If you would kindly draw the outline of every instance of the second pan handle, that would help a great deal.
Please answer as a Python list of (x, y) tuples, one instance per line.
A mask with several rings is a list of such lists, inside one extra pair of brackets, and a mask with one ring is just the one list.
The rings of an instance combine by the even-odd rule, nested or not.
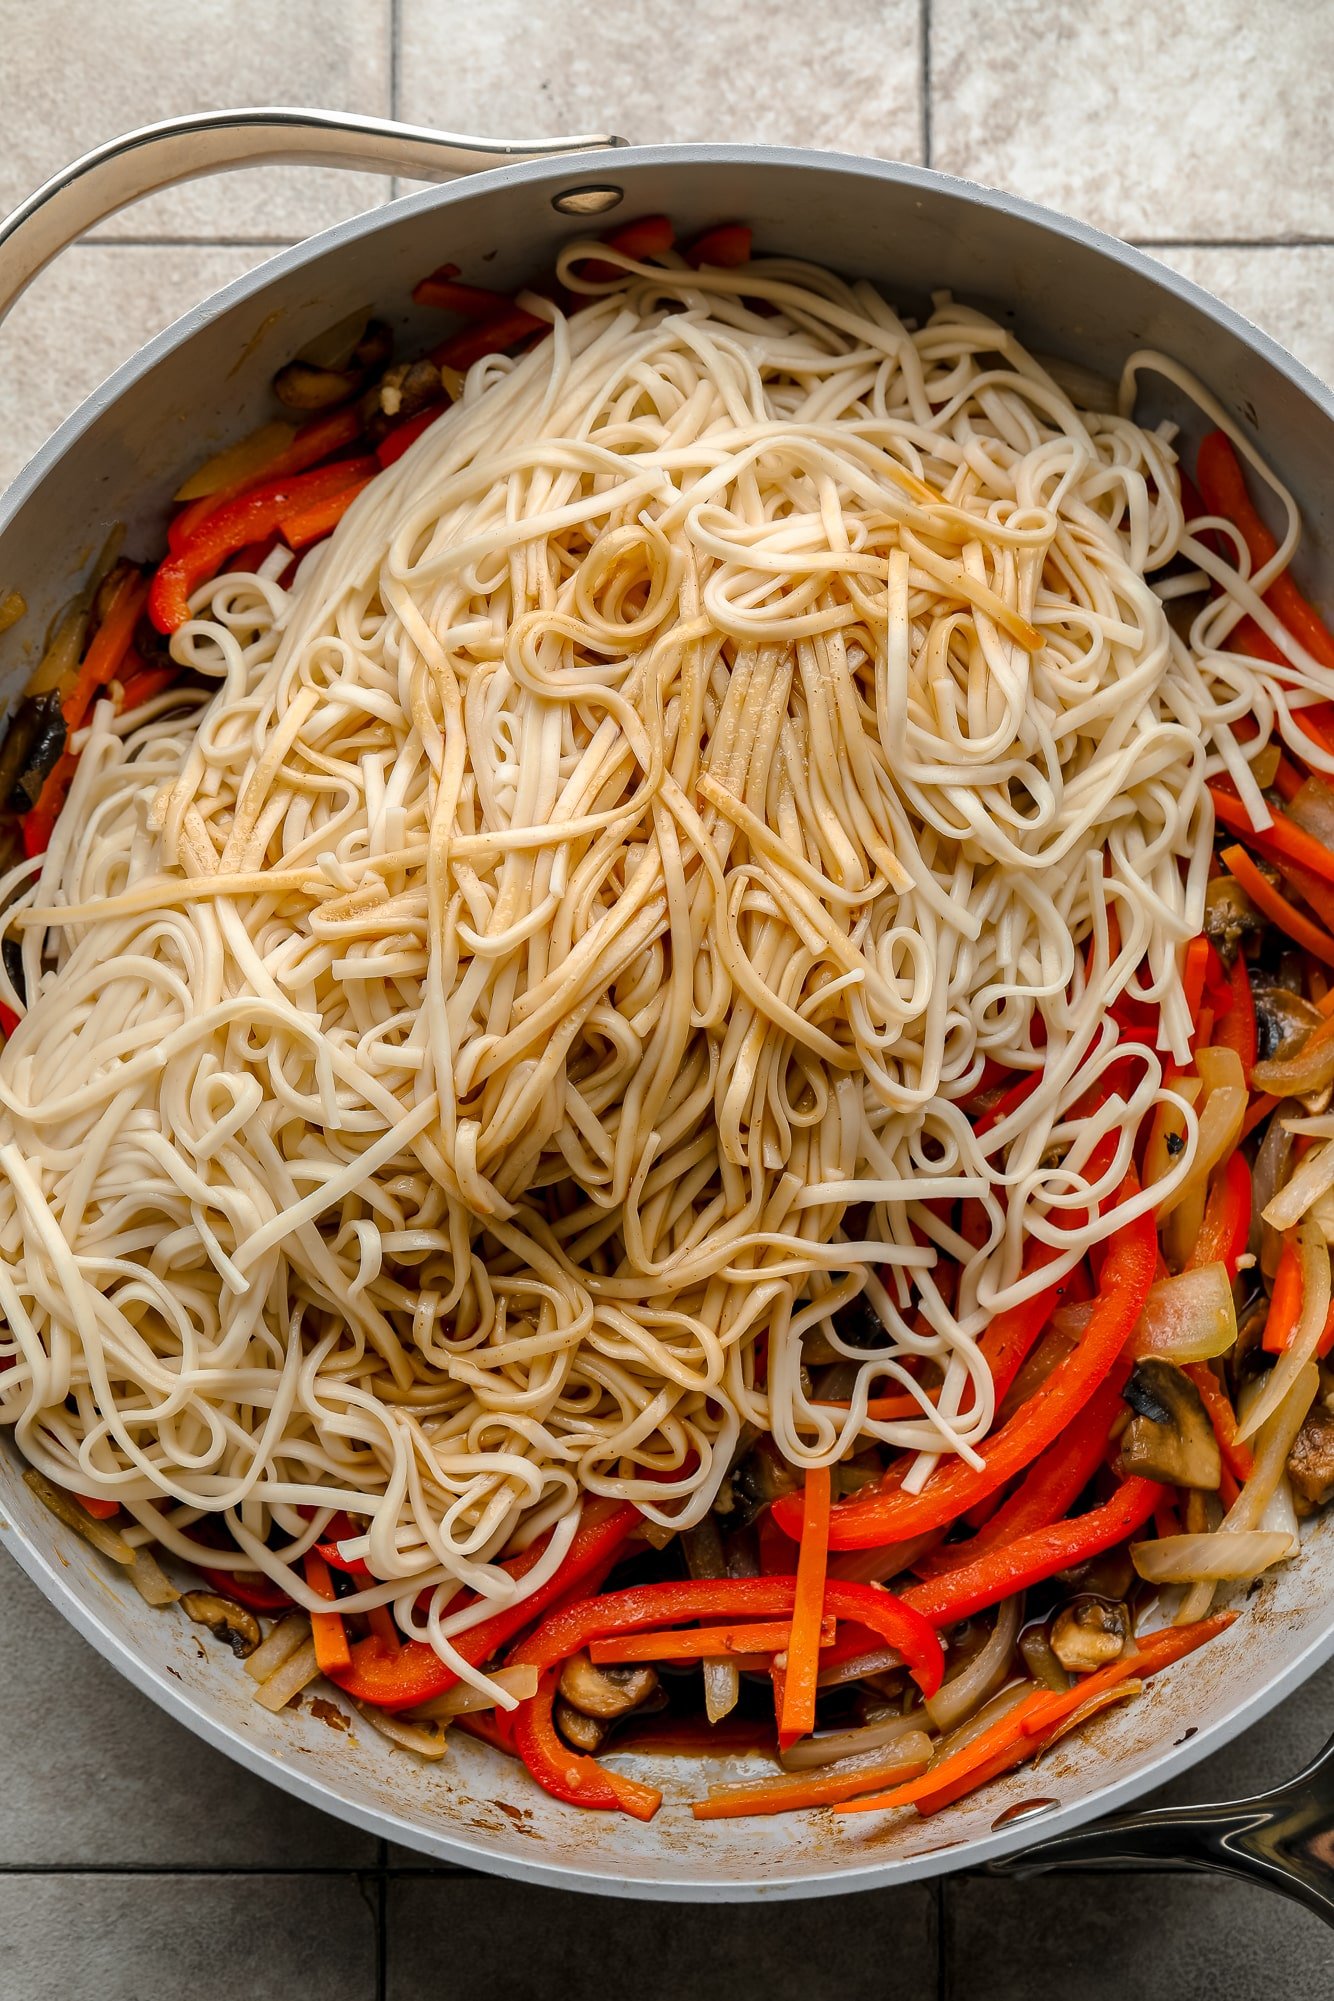
[(446, 180), (523, 159), (535, 159), (624, 145), (609, 134), (508, 141), (454, 135), (370, 117), (313, 109), (249, 108), (193, 115), (142, 127), (91, 151), (55, 175), (0, 223), (0, 321), (35, 276), (66, 246), (113, 213), (161, 189), (235, 167), (256, 164), (312, 164)]

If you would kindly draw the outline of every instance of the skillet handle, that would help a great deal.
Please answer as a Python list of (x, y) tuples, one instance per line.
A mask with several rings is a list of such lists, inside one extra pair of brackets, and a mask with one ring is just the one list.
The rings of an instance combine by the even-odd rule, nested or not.
[(1334, 1926), (1334, 1741), (1333, 1737), (1312, 1763), (1290, 1781), (1253, 1799), (1183, 1808), (1163, 1807), (1115, 1815), (1066, 1836), (1058, 1836), (989, 1866), (992, 1873), (1022, 1877), (1055, 1869), (1126, 1869), (1161, 1868), (1216, 1871), (1255, 1881), (1292, 1898)]
[(314, 164), (443, 180), (518, 161), (621, 146), (627, 142), (604, 134), (512, 142), (463, 137), (360, 115), (311, 109), (249, 108), (191, 115), (139, 128), (91, 151), (52, 177), (0, 224), (0, 321), (38, 272), (71, 242), (113, 213), (160, 189), (237, 166), (260, 164)]

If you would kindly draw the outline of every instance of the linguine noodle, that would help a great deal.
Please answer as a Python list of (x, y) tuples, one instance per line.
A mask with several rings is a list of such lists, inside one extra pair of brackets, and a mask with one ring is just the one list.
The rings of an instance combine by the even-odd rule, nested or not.
[[(800, 1467), (830, 1464), (866, 1437), (912, 1453), (911, 1487), (947, 1452), (973, 1460), (995, 1414), (982, 1330), (1106, 1235), (1138, 1125), (1189, 1048), (1179, 952), (1200, 929), (1212, 831), (1205, 773), (1226, 769), (1260, 825), (1269, 817), (1247, 763), (1328, 679), (1280, 627), (1286, 670), (1220, 650), (1243, 611), (1272, 626), (1255, 580), (1197, 541), (1183, 546), (1195, 578), (1150, 584), (1184, 544), (1171, 435), (1076, 405), (1007, 331), (946, 298), (912, 331), (870, 286), (780, 259), (739, 272), (626, 267), (616, 282), (583, 281), (569, 246), (560, 275), (587, 303), (531, 352), (477, 363), (460, 402), (367, 490), (284, 590), (285, 552), (201, 590), (173, 651), (217, 687), (211, 698), (168, 695), (126, 720), (99, 706), (50, 851), (7, 879), (29, 1010), (0, 1060), (0, 1413), (39, 1472), (125, 1506), (140, 1537), (202, 1561), (199, 1518), (224, 1513), (242, 1558), (312, 1608), (298, 1562), (336, 1508), (369, 1518), (360, 1553), (376, 1577), (341, 1609), (386, 1605), (451, 1661), (450, 1635), (556, 1570), (586, 1491), (632, 1499), (655, 1524), (698, 1522), (751, 1426)], [(815, 1332), (858, 1367), (847, 1410), (814, 1403), (802, 1373), (802, 1339)], [(1112, 1003), (1125, 994), (1162, 1005), (1162, 1042), (1121, 1079)], [(1021, 1107), (976, 1133), (964, 1106), (997, 1066), (1042, 1077)], [(1183, 638), (1166, 609), (1203, 571), (1226, 585)], [(1116, 1211), (1122, 1223), (1189, 1172), (1197, 1118), (1182, 1100), (1185, 1146), (1167, 1178)], [(861, 1294), (884, 1329), (875, 1349), (852, 1343), (835, 1315)], [(866, 1406), (884, 1388), (916, 1396), (918, 1417), (879, 1423)], [(519, 1588), (495, 1560), (557, 1529)], [(944, 1372), (935, 1403), (904, 1365), (925, 1355)], [(967, 1239), (940, 1218), (962, 1197), (976, 1222)]]

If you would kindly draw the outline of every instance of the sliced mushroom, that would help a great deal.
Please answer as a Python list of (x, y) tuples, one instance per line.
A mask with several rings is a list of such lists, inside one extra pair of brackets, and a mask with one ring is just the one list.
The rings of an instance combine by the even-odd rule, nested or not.
[(1230, 876), (1220, 875), (1210, 880), (1207, 888), (1204, 917), (1204, 931), (1228, 966), (1232, 964), (1242, 943), (1247, 937), (1259, 934), (1263, 928), (1263, 919), (1238, 882)]
[(654, 1668), (644, 1665), (594, 1667), (586, 1651), (573, 1656), (563, 1667), (559, 1683), (560, 1693), (564, 1700), (585, 1715), (607, 1721), (620, 1717), (639, 1707), (658, 1689), (658, 1677)]
[(384, 322), (372, 320), (366, 326), (344, 365), (332, 366), (326, 362), (298, 357), (277, 372), (273, 380), (274, 393), (286, 407), (303, 411), (315, 411), (331, 408), (349, 399), (363, 388), (369, 378), (387, 365), (392, 352), (392, 332)]
[(258, 1648), (262, 1637), (261, 1629), (254, 1615), (235, 1601), (215, 1593), (200, 1591), (183, 1593), (179, 1603), (192, 1621), (205, 1625), (215, 1638), (229, 1645), (238, 1659), (246, 1659)]
[(587, 1714), (558, 1696), (553, 1708), (553, 1719), (562, 1736), (574, 1749), (586, 1753), (595, 1753), (606, 1738), (610, 1725), (596, 1717)]
[(1114, 1601), (1126, 1598), (1135, 1583), (1134, 1567), (1123, 1545), (1097, 1555), (1078, 1565), (1057, 1574), (1057, 1581), (1073, 1591)]
[(1074, 1600), (1059, 1613), (1052, 1624), (1050, 1639), (1051, 1649), (1063, 1668), (1072, 1673), (1090, 1672), (1119, 1658), (1130, 1633), (1130, 1619), (1124, 1604), (1091, 1596), (1082, 1596)]
[(1308, 1413), (1297, 1435), (1287, 1461), (1287, 1470), (1299, 1511), (1311, 1512), (1334, 1500), (1334, 1412), (1323, 1402), (1317, 1402)]
[(1216, 1491), (1221, 1482), (1221, 1458), (1218, 1443), (1196, 1387), (1182, 1371), (1159, 1357), (1145, 1357), (1136, 1364), (1123, 1395), (1136, 1414), (1122, 1434), (1118, 1464), (1124, 1474), (1134, 1473), (1180, 1486)]

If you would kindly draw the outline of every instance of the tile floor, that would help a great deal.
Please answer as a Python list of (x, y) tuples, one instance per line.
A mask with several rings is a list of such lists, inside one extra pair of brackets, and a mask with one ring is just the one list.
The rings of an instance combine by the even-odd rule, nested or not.
[[(731, 0), (725, 8), (628, 0), (193, 0), (0, 0), (0, 213), (85, 148), (152, 117), (236, 103), (326, 104), (499, 135), (603, 127), (642, 140), (779, 140), (923, 161), (1081, 215), (1147, 246), (1264, 325), (1326, 379), (1334, 379), (1334, 125), (1320, 81), (1334, 65), (1332, 0), (1180, 0), (1173, 7), (1016, 0)], [(1312, 1919), (1249, 1888), (1172, 1876), (1060, 1879), (1024, 1886), (977, 1878), (816, 1906), (691, 1911), (595, 1903), (417, 1866), (254, 1781), (164, 1719), (85, 1647), (6, 1561), (0, 1568), (0, 1731), (7, 1779), (0, 1791), (0, 2001), (215, 2001), (238, 1987), (256, 1999), (558, 2001), (602, 1991), (630, 1960), (642, 2001), (714, 1991), (736, 1997), (1002, 2001), (1056, 1989), (1153, 2001), (1309, 2001), (1334, 1991), (1330, 1936)], [(0, 335), (0, 487), (97, 380), (185, 307), (283, 244), (392, 194), (375, 176), (275, 168), (168, 192), (114, 219), (39, 280)], [(1334, 1671), (1326, 1671), (1241, 1744), (1178, 1784), (1177, 1797), (1225, 1797), (1297, 1768), (1334, 1723)], [(62, 1690), (58, 1711), (37, 1700), (45, 1688)]]

